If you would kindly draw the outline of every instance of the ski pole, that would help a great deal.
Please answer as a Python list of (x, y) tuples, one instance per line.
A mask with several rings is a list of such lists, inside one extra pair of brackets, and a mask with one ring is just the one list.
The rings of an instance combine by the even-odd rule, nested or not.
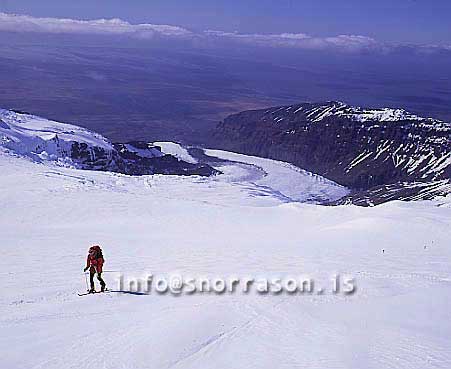
[(87, 289), (88, 292), (89, 290), (87, 277), (87, 273), (85, 271), (84, 276), (85, 274), (85, 278)]

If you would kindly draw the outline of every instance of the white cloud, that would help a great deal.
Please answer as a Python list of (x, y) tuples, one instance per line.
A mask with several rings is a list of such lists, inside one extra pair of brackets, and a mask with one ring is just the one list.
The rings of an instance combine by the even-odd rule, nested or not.
[(217, 37), (221, 37), (234, 39), (246, 41), (258, 41), (267, 42), (272, 40), (277, 41), (277, 40), (292, 41), (303, 40), (311, 37), (307, 35), (302, 33), (295, 34), (291, 33), (275, 34), (243, 34), (227, 32), (209, 30), (204, 32), (204, 34)]
[(266, 46), (278, 47), (276, 46), (290, 47), (308, 49), (327, 49), (334, 48), (343, 50), (354, 51), (366, 49), (382, 48), (382, 44), (371, 38), (357, 35), (341, 35), (333, 37), (313, 37), (303, 33), (294, 34), (290, 33), (276, 34), (248, 34), (230, 33), (218, 31), (206, 31), (205, 34), (211, 37), (213, 37)]
[(370, 51), (387, 52), (406, 46), (418, 52), (429, 53), (445, 50), (451, 51), (451, 46), (424, 45), (418, 46), (382, 43), (372, 38), (359, 35), (341, 35), (329, 37), (316, 37), (301, 33), (263, 34), (244, 34), (210, 30), (198, 33), (193, 32), (181, 27), (168, 25), (142, 24), (135, 25), (119, 19), (80, 20), (55, 18), (36, 18), (31, 16), (0, 13), (0, 31), (21, 32), (84, 34), (111, 35), (123, 35), (137, 38), (148, 39), (159, 37), (187, 40), (193, 40), (212, 46), (219, 45), (223, 42), (229, 42), (266, 47), (281, 47), (316, 50), (336, 50), (350, 52)]
[(98, 34), (127, 35), (145, 38), (156, 36), (185, 37), (192, 35), (190, 31), (180, 27), (167, 25), (163, 25), (143, 24), (133, 25), (125, 21), (118, 19), (81, 20), (52, 18), (37, 18), (25, 15), (16, 15), (4, 13), (0, 13), (0, 31), (25, 32), (50, 33)]

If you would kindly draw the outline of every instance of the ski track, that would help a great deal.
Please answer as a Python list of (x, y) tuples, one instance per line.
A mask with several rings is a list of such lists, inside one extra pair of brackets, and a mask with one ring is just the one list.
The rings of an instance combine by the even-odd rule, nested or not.
[[(0, 235), (2, 242), (0, 277), (5, 287), (0, 297), (0, 357), (4, 368), (59, 369), (100, 367), (116, 369), (173, 368), (194, 369), (257, 368), (370, 369), (393, 368), (414, 369), (451, 368), (450, 259), (451, 213), (450, 198), (412, 203), (393, 202), (372, 208), (350, 206), (330, 207), (295, 202), (283, 190), (293, 190), (292, 182), (270, 182), (271, 173), (251, 159), (218, 163), (224, 174), (210, 178), (166, 176), (129, 177), (125, 175), (77, 170), (36, 163), (0, 152)], [(353, 275), (358, 283), (355, 295), (262, 295), (254, 294), (172, 296), (152, 294), (143, 296), (112, 293), (79, 297), (76, 293), (86, 290), (83, 270), (88, 245), (98, 243), (103, 246), (106, 260), (105, 269), (139, 277), (148, 272), (158, 275), (176, 271), (188, 275), (231, 276), (287, 276), (310, 275), (323, 284), (336, 272)], [(117, 272), (103, 274), (109, 287), (117, 290)]]

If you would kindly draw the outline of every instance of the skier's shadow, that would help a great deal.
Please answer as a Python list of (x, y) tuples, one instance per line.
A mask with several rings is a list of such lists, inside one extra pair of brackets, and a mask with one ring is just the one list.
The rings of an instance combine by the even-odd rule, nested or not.
[(149, 295), (148, 293), (140, 292), (131, 291), (123, 290), (110, 290), (109, 292), (119, 293), (123, 294), (134, 295), (141, 296), (145, 296)]

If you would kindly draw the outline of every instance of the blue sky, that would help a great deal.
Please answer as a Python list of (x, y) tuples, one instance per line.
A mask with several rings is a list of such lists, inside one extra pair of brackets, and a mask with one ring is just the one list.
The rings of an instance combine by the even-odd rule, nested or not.
[(243, 33), (304, 33), (319, 37), (341, 35), (361, 35), (371, 37), (380, 41), (397, 42), (451, 44), (451, 0), (379, 0), (375, 1), (359, 0), (231, 0), (193, 0), (189, 1), (163, 0), (38, 0), (0, 0), (0, 11), (5, 12), (31, 15), (37, 17), (66, 17), (80, 19), (111, 18), (120, 18), (133, 23), (151, 23), (177, 25), (196, 31), (207, 30), (237, 31)]

